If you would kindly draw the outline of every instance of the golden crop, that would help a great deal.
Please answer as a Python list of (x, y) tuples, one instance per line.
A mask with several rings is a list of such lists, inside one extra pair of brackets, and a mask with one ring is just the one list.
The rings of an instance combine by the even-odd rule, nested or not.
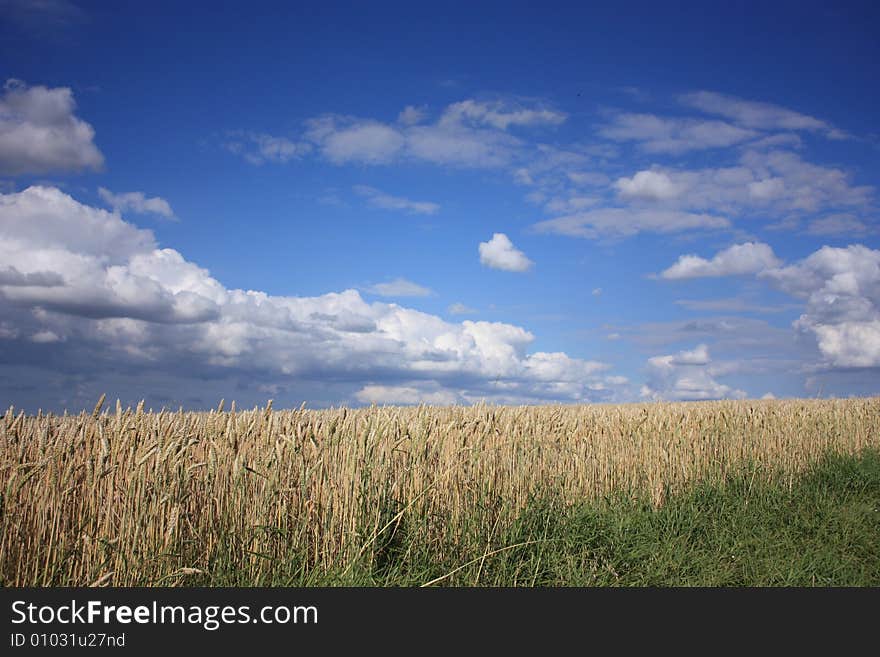
[(748, 465), (759, 478), (782, 472), (793, 476), (829, 451), (851, 453), (880, 444), (880, 398), (842, 400), (747, 401), (584, 406), (499, 407), (374, 407), (361, 409), (283, 410), (262, 409), (201, 412), (145, 412), (142, 407), (80, 415), (27, 417), (11, 409), (0, 422), (1, 574), (4, 585), (173, 585), (218, 568), (217, 554), (234, 555), (235, 567), (260, 584), (278, 561), (293, 553), (302, 555), (304, 569), (327, 570), (371, 555), (377, 535), (405, 521), (411, 533), (441, 551), (457, 525), (481, 507), (486, 523), (511, 517), (533, 497), (551, 495), (569, 504), (617, 493), (649, 496), (653, 503), (697, 480), (715, 480)]

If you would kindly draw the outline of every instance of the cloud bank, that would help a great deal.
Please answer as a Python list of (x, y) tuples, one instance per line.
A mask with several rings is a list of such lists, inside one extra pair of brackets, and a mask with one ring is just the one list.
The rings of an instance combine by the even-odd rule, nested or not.
[(692, 255), (683, 256), (660, 276), (666, 279), (682, 279), (703, 277), (751, 274), (789, 295), (806, 301), (806, 310), (792, 326), (797, 330), (813, 336), (827, 368), (880, 368), (880, 251), (858, 244), (842, 248), (825, 246), (800, 261), (784, 266), (767, 244), (747, 243), (725, 249), (709, 260)]
[[(176, 250), (159, 246), (151, 231), (138, 228), (115, 213), (85, 205), (55, 188), (34, 186), (17, 193), (0, 195), (0, 259), (7, 264), (0, 277), (0, 317), (4, 318), (0, 350), (11, 355), (26, 341), (35, 349), (53, 349), (51, 362), (64, 363), (64, 354), (71, 355), (69, 367), (84, 366), (82, 354), (95, 354), (91, 375), (116, 368), (217, 377), (237, 377), (243, 381), (260, 381), (263, 387), (308, 381), (339, 384), (349, 402), (477, 401), (482, 398), (515, 403), (546, 400), (582, 401), (606, 398), (615, 388), (601, 377), (607, 364), (574, 358), (559, 352), (529, 352), (534, 335), (520, 326), (486, 321), (448, 322), (436, 316), (393, 304), (366, 302), (354, 289), (315, 297), (273, 296), (258, 291), (227, 288)], [(31, 351), (30, 367), (49, 362), (49, 355)]]

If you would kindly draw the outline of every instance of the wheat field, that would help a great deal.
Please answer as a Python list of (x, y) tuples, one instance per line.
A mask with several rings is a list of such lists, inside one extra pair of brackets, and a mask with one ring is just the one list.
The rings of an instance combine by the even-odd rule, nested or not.
[(407, 541), (452, 554), (465, 535), (491, 537), (533, 499), (550, 496), (568, 505), (615, 495), (641, 496), (660, 508), (667, 497), (699, 481), (716, 481), (747, 468), (757, 480), (796, 475), (828, 453), (852, 454), (880, 446), (880, 398), (519, 407), (380, 407), (320, 410), (263, 408), (201, 412), (144, 411), (144, 407), (103, 410), (103, 397), (92, 414), (27, 416), (10, 407), (0, 424), (0, 488), (2, 492), (0, 570), (4, 586), (111, 585), (164, 586), (211, 582), (230, 569), (251, 585), (271, 583), (280, 563), (296, 559), (301, 573), (339, 572), (376, 563), (405, 526)]

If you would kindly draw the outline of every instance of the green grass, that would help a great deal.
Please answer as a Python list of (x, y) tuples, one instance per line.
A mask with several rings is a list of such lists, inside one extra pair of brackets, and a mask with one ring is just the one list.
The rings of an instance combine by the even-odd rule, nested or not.
[[(754, 486), (746, 473), (722, 486), (699, 486), (689, 493), (672, 499), (658, 511), (643, 502), (619, 499), (560, 512), (551, 505), (537, 505), (523, 514), (509, 540), (544, 535), (548, 539), (543, 549), (536, 545), (506, 554), (492, 584), (519, 583), (554, 585), (691, 586), (877, 586), (880, 582), (880, 452), (868, 452), (859, 457), (832, 456), (798, 479)], [(530, 580), (523, 577), (531, 568), (534, 574)]]
[(378, 537), (357, 562), (342, 565), (334, 572), (309, 572), (305, 559), (293, 555), (275, 568), (269, 581), (242, 582), (221, 552), (204, 585), (413, 586), (436, 580), (436, 585), (483, 586), (880, 586), (880, 451), (868, 451), (858, 456), (830, 455), (801, 477), (760, 484), (747, 471), (721, 485), (702, 484), (668, 501), (658, 510), (647, 501), (619, 496), (599, 503), (563, 507), (550, 497), (537, 498), (503, 527), (501, 510), (489, 504), (474, 511), (467, 524), (448, 528), (444, 542), (428, 546), (418, 541), (420, 520), (403, 516)]

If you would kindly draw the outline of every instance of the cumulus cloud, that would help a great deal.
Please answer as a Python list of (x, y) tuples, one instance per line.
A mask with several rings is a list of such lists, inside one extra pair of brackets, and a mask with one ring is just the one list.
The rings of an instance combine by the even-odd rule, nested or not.
[(160, 197), (148, 197), (142, 192), (136, 192), (114, 193), (103, 187), (98, 187), (99, 196), (116, 212), (131, 212), (137, 214), (152, 214), (161, 216), (168, 219), (173, 219), (175, 215), (168, 201)]
[(795, 328), (815, 336), (819, 350), (830, 367), (880, 367), (880, 250), (874, 250), (862, 245), (851, 245), (845, 248), (823, 247), (800, 262), (762, 272), (760, 276), (788, 294), (806, 300), (806, 311), (794, 324)]
[(525, 272), (532, 268), (534, 264), (523, 252), (516, 248), (507, 236), (502, 233), (494, 233), (490, 240), (479, 244), (480, 263), (491, 268), (514, 272)]
[(763, 130), (807, 131), (820, 132), (830, 139), (845, 139), (845, 134), (824, 121), (771, 103), (750, 101), (728, 95), (707, 91), (700, 91), (682, 95), (680, 99), (683, 104), (697, 109), (707, 114), (724, 117), (741, 126)]
[(430, 289), (403, 278), (398, 278), (392, 281), (377, 284), (367, 288), (367, 292), (381, 296), (390, 297), (420, 297), (429, 296), (434, 293)]
[(104, 162), (103, 156), (94, 143), (95, 132), (91, 125), (74, 115), (76, 106), (72, 91), (68, 87), (49, 88), (41, 85), (30, 86), (18, 80), (10, 79), (4, 84), (4, 92), (0, 100), (0, 175), (40, 174), (55, 171), (81, 171), (87, 169), (100, 169)]
[(673, 354), (652, 357), (648, 360), (646, 370), (646, 383), (641, 390), (641, 396), (655, 400), (686, 401), (707, 400), (729, 398), (744, 398), (746, 393), (717, 381), (711, 365), (712, 363), (707, 345), (701, 344), (691, 350), (683, 350)]
[(737, 244), (720, 251), (710, 260), (692, 254), (680, 256), (676, 263), (661, 273), (661, 277), (669, 280), (753, 274), (778, 266), (781, 262), (775, 255), (769, 245), (762, 243), (747, 242), (742, 244)]
[[(608, 365), (556, 353), (528, 352), (535, 336), (523, 328), (505, 323), (467, 320), (457, 323), (395, 304), (366, 302), (355, 289), (313, 297), (273, 296), (262, 292), (226, 288), (206, 271), (173, 249), (160, 247), (152, 233), (125, 222), (119, 214), (82, 204), (56, 188), (30, 187), (20, 192), (0, 196), (0, 259), (6, 268), (0, 287), (0, 310), (7, 353), (15, 353), (17, 340), (28, 340), (30, 350), (48, 346), (49, 331), (55, 336), (53, 362), (88, 377), (107, 377), (120, 368), (152, 376), (166, 388), (195, 375), (209, 382), (230, 377), (244, 385), (281, 386), (310, 382), (328, 390), (328, 404), (345, 400), (480, 400), (522, 402), (530, 400), (583, 401), (609, 398), (614, 386), (601, 377)], [(43, 333), (37, 344), (25, 337)]]
[(610, 122), (598, 128), (598, 134), (613, 141), (624, 142), (630, 141), (636, 142), (639, 148), (647, 152), (654, 153), (680, 154), (690, 151), (726, 147), (744, 142), (757, 136), (760, 133), (721, 121), (684, 118), (664, 118), (652, 114), (618, 113), (613, 116)]
[(14, 303), (44, 308), (85, 317), (141, 317), (166, 322), (190, 322), (214, 315), (216, 289), (199, 288), (201, 271), (171, 249), (157, 249), (152, 233), (138, 229), (122, 220), (119, 215), (83, 205), (54, 188), (31, 187), (21, 192), (2, 196), (0, 200), (0, 253), (3, 261), (26, 277), (47, 279), (52, 285), (7, 285), (1, 288), (3, 296)]
[(675, 198), (681, 192), (680, 187), (671, 180), (669, 176), (661, 171), (644, 170), (637, 173), (630, 178), (622, 177), (617, 180), (615, 185), (621, 198), (630, 198), (654, 200), (665, 200)]
[(641, 232), (672, 233), (688, 230), (708, 230), (729, 228), (730, 224), (726, 218), (708, 214), (699, 214), (669, 210), (662, 210), (618, 208), (603, 208), (542, 221), (533, 225), (533, 229), (540, 232), (590, 239), (630, 237)]
[(374, 207), (392, 210), (398, 210), (412, 214), (425, 214), (432, 215), (440, 211), (440, 206), (436, 203), (424, 201), (415, 201), (402, 197), (396, 197), (369, 186), (362, 185), (358, 185), (353, 188), (356, 193), (368, 199), (368, 203)]

